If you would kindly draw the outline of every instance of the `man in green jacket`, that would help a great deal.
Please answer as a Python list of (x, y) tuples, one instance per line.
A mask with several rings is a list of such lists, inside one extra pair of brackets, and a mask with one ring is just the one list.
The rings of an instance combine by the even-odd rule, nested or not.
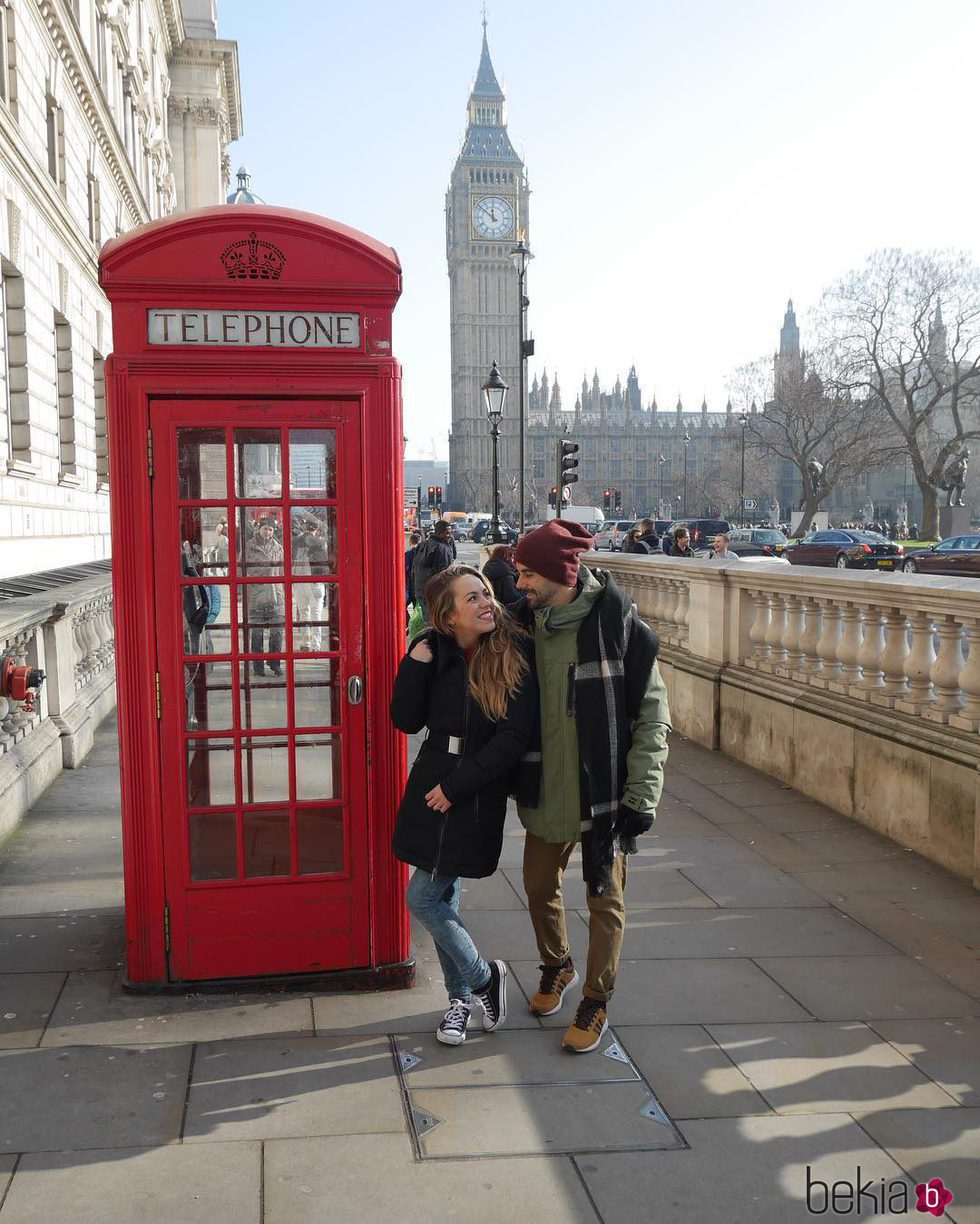
[(561, 1008), (565, 992), (580, 980), (570, 955), (561, 883), (573, 850), (580, 841), (590, 914), (588, 951), (583, 996), (561, 1045), (580, 1054), (597, 1048), (607, 1027), (607, 1004), (613, 993), (625, 928), (626, 856), (636, 853), (636, 837), (651, 828), (661, 793), (670, 722), (666, 691), (657, 666), (658, 639), (639, 616), (634, 605), (609, 574), (580, 565), (579, 553), (593, 547), (593, 537), (577, 523), (555, 519), (522, 538), (516, 549), (517, 586), (526, 598), (507, 609), (533, 632), (540, 697), (540, 753), (533, 744), (524, 765), (541, 773), (537, 805), (518, 807), (525, 830), (524, 883), (541, 961), (541, 982), (529, 1005), (533, 1015), (552, 1015)]

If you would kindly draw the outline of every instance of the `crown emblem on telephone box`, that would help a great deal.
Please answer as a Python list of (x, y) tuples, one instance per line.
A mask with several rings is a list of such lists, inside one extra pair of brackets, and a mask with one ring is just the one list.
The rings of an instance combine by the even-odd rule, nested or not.
[(250, 280), (277, 280), (281, 277), (286, 261), (285, 255), (279, 248), (268, 242), (259, 240), (255, 232), (251, 232), (247, 238), (228, 245), (219, 257), (229, 279)]

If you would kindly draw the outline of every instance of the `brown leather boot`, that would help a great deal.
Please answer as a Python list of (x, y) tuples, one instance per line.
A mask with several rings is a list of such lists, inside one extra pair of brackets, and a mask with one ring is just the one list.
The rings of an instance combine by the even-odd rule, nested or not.
[(530, 1001), (530, 1013), (536, 1016), (541, 1017), (553, 1015), (561, 1008), (565, 991), (580, 981), (570, 958), (561, 966), (539, 966), (541, 973), (539, 988)]

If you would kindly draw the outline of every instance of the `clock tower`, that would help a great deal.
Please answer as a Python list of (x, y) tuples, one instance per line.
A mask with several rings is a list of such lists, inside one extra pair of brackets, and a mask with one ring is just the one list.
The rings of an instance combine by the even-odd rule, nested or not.
[(523, 163), (513, 148), (507, 131), (505, 99), (491, 61), (484, 22), (481, 58), (468, 105), (467, 129), (446, 196), (447, 255), (450, 289), (452, 429), (450, 435), (450, 505), (478, 511), (492, 511), (491, 442), (481, 387), (494, 360), (510, 388), (499, 443), (501, 513), (508, 518), (517, 502), (519, 410), (518, 397), (519, 328), (518, 275), (509, 255), (521, 235), (528, 242), (528, 185)]

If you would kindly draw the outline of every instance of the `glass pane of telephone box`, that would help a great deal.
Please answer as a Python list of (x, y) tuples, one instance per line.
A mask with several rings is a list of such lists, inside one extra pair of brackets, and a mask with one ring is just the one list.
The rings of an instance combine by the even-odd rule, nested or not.
[(246, 810), (243, 814), (244, 853), (244, 872), (246, 877), (290, 875), (291, 871), (291, 838), (289, 809)]
[(294, 501), (317, 498), (332, 499), (336, 497), (336, 435), (333, 429), (298, 428), (289, 430), (290, 494)]
[(191, 881), (231, 879), (237, 878), (237, 853), (235, 811), (219, 811), (215, 812), (193, 812), (188, 814), (190, 865)]
[(186, 743), (188, 800), (188, 807), (205, 807), (230, 805), (235, 803), (234, 752), (234, 741), (229, 738), (190, 738)]
[(285, 802), (289, 801), (289, 760), (288, 739), (284, 734), (261, 737), (244, 737), (241, 742), (240, 756), (241, 760), (243, 803)]
[(230, 660), (221, 660), (214, 663), (199, 661), (184, 665), (184, 682), (186, 709), (185, 726), (188, 731), (202, 731), (231, 730), (233, 726), (233, 691), (232, 682), (234, 674)]
[(226, 506), (211, 507), (184, 507), (180, 509), (181, 571), (183, 577), (200, 576), (206, 578), (224, 578), (228, 576), (230, 556), (228, 521), (230, 516)]
[(280, 507), (241, 507), (239, 514), (237, 541), (237, 561), (239, 574), (246, 577), (280, 577), (284, 571), (285, 554), (283, 538), (282, 511)]
[(336, 511), (334, 507), (311, 506), (301, 509), (292, 508), (290, 517), (291, 533), (291, 573), (295, 576), (335, 575), (337, 571), (337, 542)]
[(263, 663), (259, 661), (243, 662), (240, 666), (240, 676), (241, 728), (248, 729), (284, 728), (288, 725), (288, 664), (277, 659), (272, 666), (278, 666), (278, 674), (270, 668), (270, 660)]
[(279, 498), (282, 494), (282, 464), (280, 431), (276, 429), (248, 428), (235, 428), (235, 492), (238, 497), (250, 499), (266, 497)]
[(227, 495), (225, 430), (221, 428), (201, 428), (185, 427), (177, 430), (178, 497), (182, 500), (213, 500), (224, 499)]
[(308, 734), (295, 736), (296, 800), (339, 800), (343, 798), (342, 781), (342, 743), (340, 735), (328, 734)]
[(307, 808), (298, 808), (296, 813), (298, 868), (298, 874), (338, 873), (344, 871), (344, 828), (343, 809), (338, 806), (319, 806)]
[(293, 635), (292, 646), (294, 653), (325, 652), (336, 652), (340, 649), (339, 586), (335, 583), (323, 583), (294, 581), (291, 594)]
[(339, 667), (335, 661), (327, 659), (298, 658), (293, 661), (295, 727), (316, 727), (339, 726), (342, 715)]
[[(284, 648), (284, 625), (285, 587), (281, 582), (271, 583), (241, 584), (238, 588), (238, 611), (241, 645), (242, 652), (258, 654), (280, 654)], [(279, 660), (266, 665), (281, 668)]]

